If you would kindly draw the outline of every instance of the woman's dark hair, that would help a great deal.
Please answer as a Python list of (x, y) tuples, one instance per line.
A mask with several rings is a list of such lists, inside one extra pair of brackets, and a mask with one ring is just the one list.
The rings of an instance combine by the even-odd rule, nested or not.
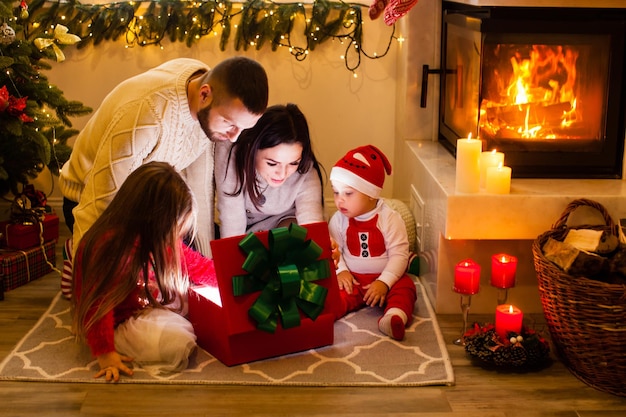
[(253, 128), (244, 130), (231, 149), (228, 159), (235, 158), (235, 167), (237, 178), (235, 189), (230, 195), (237, 196), (244, 190), (257, 209), (260, 205), (262, 192), (256, 179), (255, 156), (262, 149), (272, 148), (281, 144), (292, 144), (299, 143), (302, 147), (302, 156), (297, 170), (298, 174), (303, 174), (314, 168), (317, 172), (321, 183), (323, 183), (321, 168), (313, 152), (311, 142), (307, 120), (296, 104), (290, 104), (283, 105), (275, 105), (268, 108)]

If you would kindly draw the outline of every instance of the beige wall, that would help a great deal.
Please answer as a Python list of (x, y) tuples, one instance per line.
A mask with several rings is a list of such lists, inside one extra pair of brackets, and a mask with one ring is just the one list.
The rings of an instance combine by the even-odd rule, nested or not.
[(422, 91), (422, 68), (426, 63), (432, 69), (438, 69), (440, 65), (441, 0), (422, 0), (403, 18), (398, 21), (399, 28), (407, 40), (398, 53), (398, 76), (396, 100), (396, 130), (395, 139), (394, 180), (393, 197), (408, 202), (410, 193), (410, 179), (414, 170), (412, 161), (406, 151), (405, 141), (410, 140), (423, 140), (436, 141), (438, 125), (439, 79), (438, 75), (431, 75), (428, 80), (428, 90), (426, 108), (420, 107)]
[[(373, 144), (381, 148), (393, 163), (393, 175), (386, 180), (383, 196), (408, 201), (412, 168), (406, 152), (405, 140), (436, 140), (437, 101), (439, 80), (437, 76), (430, 76), (427, 108), (420, 108), (421, 70), (423, 63), (438, 69), (441, 0), (420, 0), (408, 14), (396, 23), (395, 37), (404, 37), (403, 44), (394, 40), (388, 54), (380, 59), (363, 58), (355, 78), (340, 58), (346, 48), (337, 41), (330, 41), (320, 46), (303, 61), (297, 61), (285, 50), (272, 51), (267, 48), (260, 51), (220, 51), (217, 40), (207, 39), (190, 48), (180, 44), (164, 44), (163, 50), (153, 46), (125, 48), (123, 43), (108, 43), (80, 50), (70, 46), (65, 49), (66, 61), (53, 64), (53, 69), (45, 73), (53, 84), (60, 88), (68, 99), (78, 100), (95, 109), (110, 90), (121, 81), (170, 59), (183, 56), (197, 58), (210, 65), (233, 54), (242, 54), (258, 60), (267, 68), (270, 82), (270, 100), (272, 104), (290, 102), (298, 104), (308, 118), (316, 152), (327, 173), (338, 158), (351, 148), (365, 144)], [(371, 21), (364, 6), (364, 48), (370, 56), (385, 51), (392, 28), (385, 25), (382, 18)], [(45, 171), (36, 182), (37, 187), (50, 195), (49, 203), (60, 211), (61, 196), (50, 173)], [(328, 184), (325, 189), (327, 211), (334, 211), (331, 188)], [(80, 129), (90, 117), (74, 118), (75, 127)]]
[[(144, 71), (166, 60), (178, 57), (190, 57), (199, 59), (210, 65), (235, 54), (245, 55), (258, 60), (265, 66), (269, 76), (271, 104), (290, 102), (298, 104), (308, 119), (316, 153), (327, 171), (350, 148), (370, 143), (380, 147), (392, 161), (395, 156), (395, 135), (397, 64), (400, 46), (395, 40), (387, 56), (373, 60), (363, 57), (355, 78), (340, 58), (346, 48), (337, 41), (330, 41), (315, 50), (303, 61), (299, 62), (285, 50), (272, 51), (268, 48), (258, 51), (220, 51), (217, 40), (207, 39), (189, 49), (183, 44), (165, 44), (164, 49), (150, 46), (146, 47), (125, 48), (122, 43), (108, 43), (80, 50), (70, 47), (65, 49), (66, 61), (54, 64), (54, 68), (46, 73), (51, 83), (57, 85), (68, 99), (78, 100), (95, 109), (107, 93), (118, 83), (126, 78)], [(371, 21), (364, 8), (365, 50), (371, 55), (384, 52), (392, 28), (385, 25), (382, 19)], [(385, 185), (385, 194), (390, 196), (393, 188), (393, 177)], [(80, 129), (89, 117), (75, 118), (75, 127)], [(329, 185), (325, 190), (327, 199), (333, 198)], [(46, 183), (43, 191), (50, 189)], [(57, 188), (53, 197), (59, 195)], [(49, 182), (45, 175), (43, 181)]]

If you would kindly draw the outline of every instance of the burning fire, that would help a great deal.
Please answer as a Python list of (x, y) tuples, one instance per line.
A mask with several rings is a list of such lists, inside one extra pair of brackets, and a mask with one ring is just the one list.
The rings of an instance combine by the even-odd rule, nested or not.
[(497, 45), (495, 55), (501, 60), (485, 71), (485, 84), (488, 88), (480, 107), (480, 119), (479, 126), (481, 136), (497, 138), (533, 138), (548, 139), (573, 137), (566, 130), (583, 120), (578, 110), (576, 94), (578, 52), (572, 48), (553, 45), (532, 45), (524, 48), (519, 45)]

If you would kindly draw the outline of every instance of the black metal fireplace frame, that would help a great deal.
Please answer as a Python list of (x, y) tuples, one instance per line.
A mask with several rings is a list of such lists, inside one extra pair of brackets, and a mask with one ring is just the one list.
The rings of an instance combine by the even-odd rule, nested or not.
[[(473, 6), (444, 1), (442, 17), (442, 39), (440, 96), (439, 127), (439, 142), (455, 156), (456, 150), (456, 139), (467, 136), (468, 132), (457, 132), (444, 121), (446, 89), (445, 76), (454, 76), (454, 70), (446, 64), (446, 25), (450, 22), (465, 18), (480, 31), (483, 42), (487, 33), (518, 34), (581, 34), (606, 35), (610, 37), (610, 53), (604, 137), (600, 141), (601, 145), (599, 151), (585, 152), (559, 149), (531, 150), (506, 150), (506, 165), (511, 166), (514, 178), (621, 178), (626, 134), (626, 64), (624, 53), (626, 46), (626, 9), (605, 9), (525, 7)], [(473, 135), (477, 137), (479, 120), (475, 120)]]

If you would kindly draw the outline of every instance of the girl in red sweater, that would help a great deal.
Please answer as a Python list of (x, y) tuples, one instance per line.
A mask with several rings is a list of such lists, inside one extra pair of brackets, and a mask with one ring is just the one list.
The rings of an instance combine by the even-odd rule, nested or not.
[(191, 325), (185, 318), (187, 291), (191, 283), (216, 284), (213, 262), (185, 245), (182, 238), (194, 238), (196, 222), (196, 204), (189, 188), (172, 166), (163, 162), (152, 162), (139, 167), (127, 178), (110, 204), (82, 238), (74, 261), (72, 306), (73, 329), (80, 340), (86, 341), (101, 367), (94, 377), (104, 376), (107, 381), (118, 381), (121, 373), (131, 376), (133, 372), (129, 362), (134, 361), (149, 372), (160, 373), (179, 371), (187, 367), (189, 356), (196, 346), (196, 338)]

